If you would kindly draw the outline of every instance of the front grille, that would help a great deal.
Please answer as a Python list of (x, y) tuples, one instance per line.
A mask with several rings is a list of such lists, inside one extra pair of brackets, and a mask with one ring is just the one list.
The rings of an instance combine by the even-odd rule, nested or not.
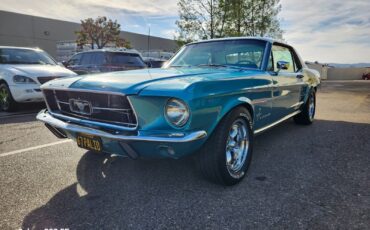
[[(94, 92), (84, 92), (60, 90), (43, 90), (48, 106), (51, 111), (52, 112), (76, 118), (84, 118), (88, 120), (113, 124), (116, 124), (130, 128), (136, 127), (137, 121), (133, 110), (126, 96), (114, 94)], [(82, 102), (90, 108), (82, 107), (79, 112), (78, 108), (74, 103), (75, 101)]]
[(39, 77), (37, 78), (41, 85), (42, 84), (43, 84), (47, 82), (55, 79), (59, 78), (61, 77), (55, 76), (51, 76), (49, 77)]

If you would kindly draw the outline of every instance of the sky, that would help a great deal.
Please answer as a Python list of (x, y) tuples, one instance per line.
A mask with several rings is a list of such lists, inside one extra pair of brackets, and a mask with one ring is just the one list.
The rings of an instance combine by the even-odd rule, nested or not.
[[(282, 10), (278, 16), (281, 21), (281, 27), (284, 31), (284, 39), (298, 51), (304, 60), (326, 63), (349, 63), (370, 62), (370, 0), (353, 0), (349, 1), (339, 0), (299, 0), (281, 0)], [(175, 23), (178, 18), (177, 0), (80, 0), (76, 1), (68, 0), (1, 0), (0, 10), (8, 11), (75, 22), (88, 17), (106, 16), (119, 22), (122, 30), (144, 34), (148, 34), (148, 28), (151, 28), (151, 35), (173, 39), (177, 28)]]

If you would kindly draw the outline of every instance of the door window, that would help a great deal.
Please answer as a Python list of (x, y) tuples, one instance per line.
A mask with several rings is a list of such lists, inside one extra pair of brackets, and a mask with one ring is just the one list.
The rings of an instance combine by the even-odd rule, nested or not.
[(92, 62), (93, 57), (93, 53), (84, 53), (82, 56), (81, 61), (81, 65), (90, 65)]
[(281, 70), (281, 72), (295, 72), (296, 70), (294, 59), (292, 54), (289, 48), (281, 46), (274, 45), (272, 48), (272, 57), (270, 57), (273, 61), (273, 67), (274, 71), (277, 71), (278, 70), (277, 65), (278, 61), (282, 61), (290, 63), (289, 64), (289, 66), (287, 70)]
[(267, 70), (270, 71), (274, 71), (274, 65), (272, 52), (269, 57), (268, 65)]
[(141, 67), (145, 67), (145, 64), (141, 58), (138, 54), (127, 53), (119, 52), (111, 52), (113, 53), (109, 53), (109, 57), (110, 63), (111, 64), (115, 66), (128, 66)]
[(106, 62), (105, 53), (101, 52), (97, 52), (99, 53), (95, 53), (94, 56), (93, 64), (96, 65), (100, 65), (98, 66), (106, 64)]
[(70, 66), (79, 65), (81, 58), (82, 55), (81, 54), (77, 54), (73, 56), (72, 56), (70, 60), (68, 61), (68, 65)]

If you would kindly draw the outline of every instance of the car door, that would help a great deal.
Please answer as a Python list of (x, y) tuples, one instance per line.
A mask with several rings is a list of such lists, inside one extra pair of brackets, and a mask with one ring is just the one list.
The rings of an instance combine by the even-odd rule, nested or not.
[[(298, 61), (297, 55), (295, 54), (293, 49), (287, 46), (282, 45), (278, 44), (275, 44), (272, 46), (269, 64), (270, 72), (272, 74), (273, 82), (273, 116), (275, 120), (280, 119), (294, 112), (298, 108), (301, 103), (301, 94), (304, 83), (303, 82), (303, 76), (300, 69), (302, 69), (301, 65)], [(284, 63), (284, 68), (280, 69), (278, 68), (280, 63)]]
[(82, 55), (80, 63), (80, 67), (79, 74), (85, 74), (89, 73), (94, 72), (94, 62), (93, 64), (94, 58), (94, 52), (85, 52), (87, 53), (82, 53)]
[(69, 69), (77, 73), (78, 73), (78, 72), (80, 68), (80, 63), (82, 55), (81, 53), (77, 54), (76, 54), (72, 56), (66, 64), (65, 66)]
[(88, 64), (86, 65), (86, 69), (89, 73), (93, 73), (108, 72), (107, 70), (106, 72), (106, 52), (89, 52), (90, 56), (91, 55), (87, 61), (88, 61)]

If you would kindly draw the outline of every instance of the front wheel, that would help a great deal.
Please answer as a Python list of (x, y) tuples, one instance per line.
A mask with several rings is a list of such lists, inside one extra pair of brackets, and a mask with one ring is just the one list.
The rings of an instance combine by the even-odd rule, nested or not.
[(12, 96), (9, 88), (7, 84), (3, 83), (1, 83), (0, 86), (0, 111), (3, 111), (8, 112), (16, 110), (16, 107), (17, 105)]
[(303, 105), (301, 113), (300, 113), (295, 116), (294, 117), (294, 121), (298, 124), (308, 125), (313, 123), (311, 122), (313, 122), (316, 110), (316, 94), (314, 89), (312, 89), (305, 104)]
[(252, 120), (249, 111), (243, 107), (238, 107), (226, 115), (217, 127), (210, 138), (203, 147), (200, 152), (198, 162), (199, 160), (200, 169), (206, 178), (217, 183), (225, 185), (233, 185), (239, 182), (244, 178), (249, 166), (251, 160), (253, 144), (253, 134), (251, 126)]

